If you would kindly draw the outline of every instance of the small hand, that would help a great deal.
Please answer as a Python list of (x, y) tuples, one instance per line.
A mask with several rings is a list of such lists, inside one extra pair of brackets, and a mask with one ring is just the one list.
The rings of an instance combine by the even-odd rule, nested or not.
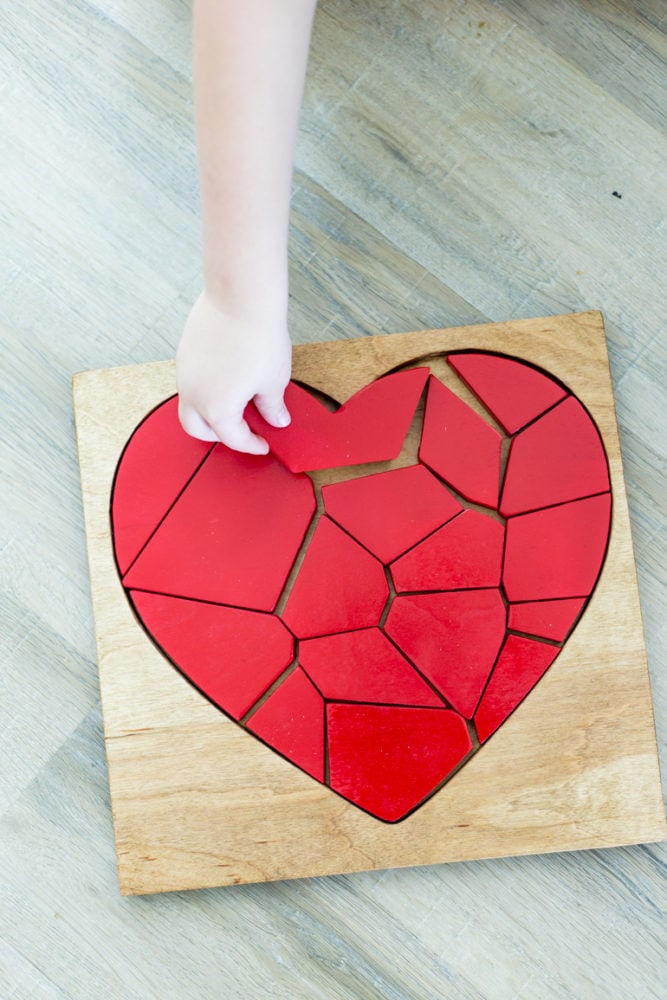
[(277, 319), (260, 314), (259, 309), (227, 310), (204, 292), (194, 305), (186, 322), (176, 356), (176, 377), (179, 396), (179, 417), (186, 432), (201, 440), (220, 441), (232, 449), (253, 454), (266, 454), (269, 449), (267, 442), (251, 431), (243, 415), (249, 401), (253, 400), (263, 418), (274, 427), (285, 427), (291, 420), (284, 402), (284, 393), (291, 374), (291, 345), (284, 316)]

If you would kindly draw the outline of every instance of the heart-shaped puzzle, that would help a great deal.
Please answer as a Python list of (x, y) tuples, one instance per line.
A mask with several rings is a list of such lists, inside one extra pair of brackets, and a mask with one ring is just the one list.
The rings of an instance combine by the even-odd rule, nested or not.
[[(382, 821), (397, 822), (416, 809), (472, 758), (524, 699), (558, 655), (595, 588), (606, 553), (611, 520), (611, 495), (607, 460), (599, 432), (583, 404), (558, 379), (523, 361), (494, 353), (466, 351), (445, 355), (450, 368), (479, 402), (474, 407), (425, 367), (406, 368), (377, 379), (333, 412), (314, 393), (292, 382), (286, 394), (293, 424), (281, 431), (269, 427), (250, 406), (247, 420), (270, 441), (270, 456), (248, 456), (190, 438), (180, 428), (174, 396), (149, 413), (130, 437), (116, 469), (111, 508), (114, 551), (123, 586), (144, 629), (177, 668), (220, 709), (264, 743), (341, 796)], [(395, 461), (414, 427), (419, 445), (412, 461)]]

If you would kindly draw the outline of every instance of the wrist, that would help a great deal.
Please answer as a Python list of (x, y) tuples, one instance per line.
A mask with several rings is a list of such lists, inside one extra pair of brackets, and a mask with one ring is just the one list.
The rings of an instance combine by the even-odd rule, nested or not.
[(281, 274), (264, 271), (247, 272), (238, 276), (217, 274), (213, 276), (205, 274), (204, 295), (214, 307), (227, 314), (239, 317), (267, 319), (286, 318), (287, 312), (288, 292), (287, 269)]

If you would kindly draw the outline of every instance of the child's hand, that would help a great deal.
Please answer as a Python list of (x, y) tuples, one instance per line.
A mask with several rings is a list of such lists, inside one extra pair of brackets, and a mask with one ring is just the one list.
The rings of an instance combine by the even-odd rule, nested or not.
[(253, 454), (266, 454), (269, 449), (265, 440), (252, 433), (243, 416), (247, 403), (253, 399), (264, 420), (276, 427), (286, 426), (291, 420), (283, 399), (291, 370), (291, 346), (285, 319), (275, 320), (250, 308), (246, 313), (228, 311), (204, 292), (196, 302), (186, 322), (176, 357), (176, 380), (180, 396), (179, 416), (184, 429), (193, 436), (205, 440), (219, 440), (232, 449)]

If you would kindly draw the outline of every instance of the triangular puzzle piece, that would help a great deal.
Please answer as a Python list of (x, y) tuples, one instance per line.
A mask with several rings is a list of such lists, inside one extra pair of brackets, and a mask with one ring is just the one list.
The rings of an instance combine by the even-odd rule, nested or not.
[(301, 669), (297, 667), (276, 689), (248, 720), (247, 728), (296, 765), (319, 781), (324, 782), (325, 719), (323, 699)]
[[(182, 430), (178, 417), (178, 397), (174, 396), (152, 411), (135, 430), (131, 439), (132, 446), (124, 451), (119, 462), (113, 486), (111, 514), (115, 553), (120, 574), (124, 575), (158, 524), (215, 444), (195, 439)], [(149, 467), (152, 474), (145, 475)]]
[(581, 598), (539, 601), (513, 604), (509, 606), (508, 629), (538, 636), (558, 642), (564, 642), (571, 628), (576, 621), (586, 598)]

